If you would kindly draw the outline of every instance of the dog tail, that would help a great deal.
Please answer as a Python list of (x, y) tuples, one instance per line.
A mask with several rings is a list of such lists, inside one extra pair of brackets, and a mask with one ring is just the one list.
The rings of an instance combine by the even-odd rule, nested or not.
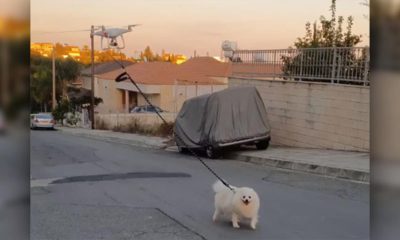
[[(220, 192), (224, 190), (229, 189), (219, 180), (218, 180), (212, 185), (214, 186), (212, 186), (215, 193)], [(233, 186), (230, 187), (234, 188)]]

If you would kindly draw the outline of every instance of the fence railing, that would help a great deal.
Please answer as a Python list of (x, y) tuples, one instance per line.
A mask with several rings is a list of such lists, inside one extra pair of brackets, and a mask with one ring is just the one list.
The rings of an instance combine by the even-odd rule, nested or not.
[(369, 85), (369, 70), (370, 56), (368, 47), (337, 47), (335, 48), (315, 48), (293, 49), (261, 50), (236, 50), (231, 58), (233, 64), (232, 69), (232, 76), (238, 76), (268, 77), (302, 81), (312, 81), (338, 83), (364, 85)]

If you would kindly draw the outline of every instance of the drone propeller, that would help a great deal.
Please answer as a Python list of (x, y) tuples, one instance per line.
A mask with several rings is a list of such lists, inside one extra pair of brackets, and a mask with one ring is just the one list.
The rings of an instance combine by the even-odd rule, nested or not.
[(135, 24), (131, 25), (128, 25), (128, 29), (131, 31), (133, 27), (136, 27), (142, 25), (140, 24)]
[[(121, 28), (107, 28), (103, 26), (102, 25), (101, 30), (100, 30), (94, 33), (96, 35), (101, 37), (101, 47), (103, 50), (107, 50), (113, 48), (113, 49), (117, 49), (119, 50), (125, 48), (125, 41), (123, 35), (125, 33), (132, 31), (133, 26), (134, 27), (139, 26), (139, 24), (132, 24), (134, 25), (129, 25), (125, 27)], [(104, 38), (107, 38), (107, 42), (108, 46), (103, 48), (103, 44)], [(122, 41), (122, 45), (118, 45), (118, 38), (119, 36), (121, 43)]]

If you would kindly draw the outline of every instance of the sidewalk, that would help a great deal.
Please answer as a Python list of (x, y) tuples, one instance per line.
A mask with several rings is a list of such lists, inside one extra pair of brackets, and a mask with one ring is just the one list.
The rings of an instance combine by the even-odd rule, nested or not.
[(76, 135), (89, 138), (110, 142), (119, 143), (135, 146), (142, 147), (160, 149), (166, 148), (168, 144), (164, 143), (169, 139), (159, 137), (147, 136), (136, 134), (127, 133), (115, 132), (108, 130), (94, 130), (82, 128), (58, 127), (55, 128), (58, 130), (70, 134)]
[(363, 152), (338, 151), (334, 150), (308, 149), (272, 146), (266, 150), (244, 150), (230, 153), (227, 157), (256, 164), (281, 168), (297, 171), (306, 172), (323, 175), (331, 177), (347, 179), (364, 182), (369, 182), (370, 176), (369, 153)]
[[(364, 182), (369, 182), (370, 176), (369, 153), (315, 149), (307, 149), (271, 146), (266, 150), (255, 150), (248, 148), (244, 148), (239, 151), (230, 152), (225, 154), (223, 158), (233, 159), (248, 162), (255, 164), (280, 168), (296, 171), (305, 172), (332, 177)], [(99, 140), (136, 146), (157, 149), (165, 149), (169, 151), (177, 152), (177, 146), (171, 146), (171, 141), (165, 138), (139, 135), (135, 134), (123, 133), (104, 130), (96, 130), (77, 128), (57, 127), (57, 130), (67, 133)]]

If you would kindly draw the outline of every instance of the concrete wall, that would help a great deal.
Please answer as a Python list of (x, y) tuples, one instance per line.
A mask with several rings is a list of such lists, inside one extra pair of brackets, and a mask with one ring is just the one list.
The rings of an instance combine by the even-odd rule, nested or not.
[[(220, 91), (227, 88), (229, 86), (226, 84), (221, 84), (219, 85), (197, 85), (199, 86), (191, 85), (179, 85), (173, 86), (172, 91), (170, 96), (171, 98), (169, 101), (173, 103), (173, 109), (177, 109), (176, 110), (177, 113), (180, 110), (185, 100), (188, 99), (198, 96), (211, 93), (214, 92)], [(171, 110), (171, 111), (175, 111), (175, 110)], [(176, 106), (175, 104), (176, 101)]]
[[(95, 96), (102, 98), (103, 102), (98, 105), (95, 110), (100, 113), (120, 113), (124, 112), (124, 100), (125, 94), (123, 91), (116, 88), (116, 82), (111, 80), (100, 79), (95, 76)], [(90, 77), (84, 77), (82, 87), (91, 90)]]
[(97, 111), (101, 113), (107, 113), (124, 112), (124, 107), (123, 100), (125, 96), (124, 92), (116, 88), (116, 82), (111, 80), (96, 79), (96, 88), (95, 95), (102, 98), (103, 99), (103, 103), (99, 104), (96, 108), (96, 112)]
[(229, 86), (246, 85), (251, 85), (256, 86), (260, 93), (267, 108), (269, 119), (272, 129), (272, 144), (297, 147), (316, 148), (343, 150), (364, 151), (369, 151), (369, 114), (370, 101), (369, 96), (370, 92), (369, 87), (345, 85), (273, 80), (264, 80), (233, 77), (229, 79)]
[[(185, 100), (193, 97), (218, 91), (227, 88), (227, 84), (212, 85), (195, 85), (191, 84), (185, 85), (147, 85), (141, 84), (140, 87), (145, 93), (150, 92), (147, 95), (153, 104), (169, 112), (179, 112)], [(117, 83), (112, 80), (100, 79), (96, 77), (95, 80), (95, 96), (103, 99), (103, 103), (96, 107), (96, 112), (101, 114), (118, 113), (125, 113), (124, 99), (125, 95), (124, 90), (117, 88), (122, 87), (137, 92), (136, 88), (130, 83)], [(90, 77), (83, 77), (83, 82), (82, 87), (91, 90)], [(138, 105), (147, 105), (147, 104), (143, 97), (138, 93), (137, 102)], [(219, 77), (214, 81), (222, 81)]]
[[(162, 105), (160, 105), (160, 94), (146, 94), (146, 95), (148, 99), (153, 105), (161, 107), (163, 109), (164, 109)], [(140, 94), (138, 94), (137, 97), (138, 106), (144, 105), (148, 105), (148, 104), (144, 97)]]

